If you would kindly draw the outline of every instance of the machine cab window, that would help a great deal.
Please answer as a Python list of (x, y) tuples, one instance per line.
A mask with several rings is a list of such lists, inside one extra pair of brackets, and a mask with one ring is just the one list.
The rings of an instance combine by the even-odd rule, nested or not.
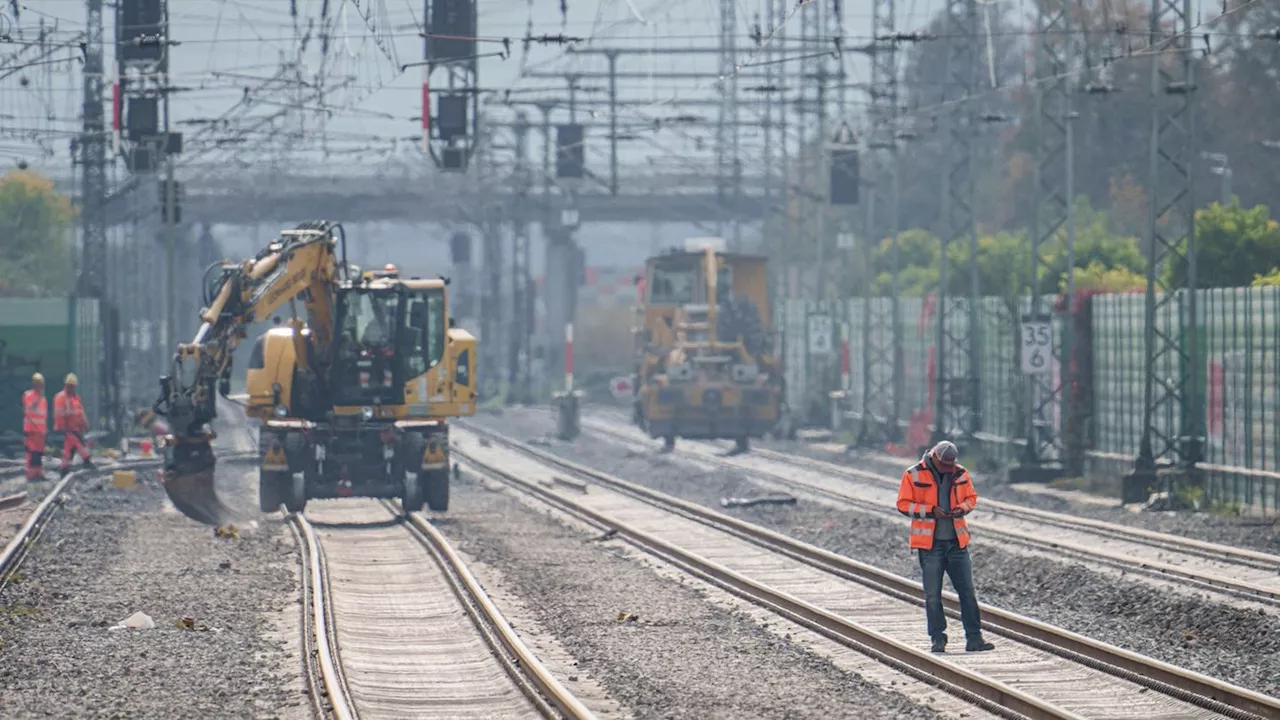
[(399, 352), (404, 358), (407, 379), (412, 379), (435, 367), (443, 360), (446, 335), (444, 297), (441, 290), (427, 290), (406, 294), (407, 309), (404, 315), (404, 325), (401, 329)]
[[(663, 258), (652, 265), (648, 287), (648, 304), (679, 306), (689, 304), (703, 304), (708, 302), (705, 278), (705, 258), (699, 254), (680, 254)], [(717, 299), (723, 301), (732, 298), (733, 273), (731, 267), (726, 261), (717, 270)]]
[(695, 302), (697, 297), (697, 273), (693, 264), (669, 262), (654, 265), (651, 274), (651, 281), (649, 285), (649, 303), (655, 305), (682, 305)]

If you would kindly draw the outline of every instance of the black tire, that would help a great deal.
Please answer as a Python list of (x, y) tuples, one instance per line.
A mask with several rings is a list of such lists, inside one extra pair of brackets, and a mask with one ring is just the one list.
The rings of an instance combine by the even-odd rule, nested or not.
[(292, 513), (302, 513), (305, 509), (307, 503), (306, 486), (304, 476), (300, 473), (280, 473), (285, 476), (282, 480), (282, 487), (286, 509)]
[(288, 474), (281, 471), (269, 471), (260, 469), (258, 487), (260, 512), (271, 513), (276, 512), (283, 501), (283, 486)]
[(674, 450), (676, 442), (676, 437), (673, 435), (668, 435), (664, 437), (663, 452), (670, 452)]
[(746, 435), (735, 439), (735, 453), (747, 453), (749, 450), (749, 439)]
[(434, 512), (446, 512), (449, 506), (450, 488), (450, 479), (447, 469), (422, 473), (421, 478), (421, 490), (428, 508)]
[(407, 514), (421, 511), (424, 502), (421, 479), (424, 473), (404, 472), (403, 477), (403, 491), (401, 497), (402, 510)]

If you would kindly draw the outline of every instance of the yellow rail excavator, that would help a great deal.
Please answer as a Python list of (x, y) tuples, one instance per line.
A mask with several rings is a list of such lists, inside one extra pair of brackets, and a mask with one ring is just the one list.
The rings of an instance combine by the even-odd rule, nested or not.
[[(420, 510), (424, 503), (433, 511), (447, 511), (449, 496), (448, 417), (474, 415), (476, 403), (476, 344), (472, 335), (450, 325), (446, 278), (402, 278), (393, 266), (363, 273), (346, 261), (345, 235), (340, 224), (314, 220), (285, 231), (250, 261), (216, 263), (205, 274), (203, 322), (192, 342), (179, 345), (172, 373), (161, 378), (156, 410), (172, 428), (164, 447), (164, 488), (176, 507), (190, 519), (218, 526), (232, 517), (214, 490), (213, 420), (216, 416), (216, 395), (229, 396), (233, 353), (251, 326), (288, 304), (292, 319), (265, 332), (254, 344), (246, 373), (247, 415), (259, 420), (259, 507), (264, 513), (280, 508), (301, 513), (309, 499), (347, 497), (399, 498), (406, 513)], [(298, 314), (298, 304), (305, 310), (305, 322)]]
[(700, 439), (733, 439), (738, 453), (747, 451), (751, 437), (761, 437), (778, 425), (784, 397), (781, 363), (774, 353), (767, 282), (767, 259), (761, 256), (726, 252), (720, 238), (693, 238), (682, 249), (665, 252), (647, 260), (643, 296), (635, 338), (637, 380), (633, 420), (652, 437), (664, 439), (664, 451), (673, 449), (677, 437)]

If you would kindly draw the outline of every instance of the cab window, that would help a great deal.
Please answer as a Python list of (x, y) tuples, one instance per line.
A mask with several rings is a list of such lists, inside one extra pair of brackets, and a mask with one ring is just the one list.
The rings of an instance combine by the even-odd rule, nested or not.
[(455, 372), (455, 384), (465, 387), (470, 387), (470, 349), (467, 349), (458, 355), (456, 371)]
[(441, 290), (429, 290), (407, 296), (408, 303), (404, 317), (404, 327), (401, 334), (402, 342), (400, 350), (404, 357), (409, 377), (415, 377), (438, 365), (443, 357), (446, 331), (444, 298)]
[(652, 273), (652, 280), (649, 284), (649, 300), (650, 304), (667, 305), (682, 305), (696, 302), (696, 272), (692, 266), (676, 267), (669, 266), (665, 267), (659, 265), (654, 267)]
[(265, 335), (259, 336), (252, 347), (247, 369), (261, 369), (265, 368), (264, 348), (265, 344)]

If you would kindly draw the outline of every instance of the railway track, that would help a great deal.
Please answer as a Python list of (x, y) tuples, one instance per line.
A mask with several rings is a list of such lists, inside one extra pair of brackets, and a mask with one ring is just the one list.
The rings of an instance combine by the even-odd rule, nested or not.
[(303, 549), (304, 606), (306, 646), (313, 703), (321, 713), (345, 720), (356, 718), (566, 718), (581, 720), (595, 716), (551, 674), (519, 637), (442, 534), (419, 515), (403, 516), (396, 502), (347, 499), (336, 503), (312, 502), (305, 516), (293, 515), (289, 518)]
[[(30, 513), (18, 531), (8, 542), (0, 556), (0, 593), (5, 588), (33, 545), (37, 542), (49, 523), (63, 503), (66, 491), (73, 483), (91, 474), (111, 472), (117, 470), (133, 470), (159, 467), (161, 459), (135, 459), (96, 467), (92, 469), (79, 469), (70, 473), (55, 484)], [(222, 454), (219, 459), (228, 462), (233, 462), (257, 459), (257, 453)], [(0, 506), (7, 500), (14, 507), (20, 506), (15, 502), (19, 493), (0, 499)], [(20, 494), (25, 502), (25, 492)]]
[[(1027, 507), (983, 498), (977, 510), (968, 518), (971, 527), (979, 529), (984, 535), (1040, 551), (1051, 549), (1063, 555), (1221, 593), (1269, 605), (1280, 606), (1280, 556)], [(709, 443), (684, 442), (679, 450), (693, 459), (752, 476), (767, 483), (815, 495), (871, 513), (899, 518), (894, 505), (900, 478), (802, 456), (755, 448), (750, 455), (726, 456), (723, 449)], [(594, 418), (583, 418), (583, 428), (631, 447), (653, 447), (644, 435), (632, 428)]]
[[(924, 650), (921, 588), (917, 583), (705, 508), (604, 474), (470, 425), (454, 434), (455, 455), (479, 471), (605, 530), (609, 530), (646, 551), (724, 589), (1001, 716), (1040, 718), (1135, 718), (1280, 717), (1280, 701), (996, 608), (984, 607), (984, 629), (1004, 637), (995, 653), (933, 655)], [(943, 597), (950, 615), (957, 616), (958, 600), (949, 592)]]

